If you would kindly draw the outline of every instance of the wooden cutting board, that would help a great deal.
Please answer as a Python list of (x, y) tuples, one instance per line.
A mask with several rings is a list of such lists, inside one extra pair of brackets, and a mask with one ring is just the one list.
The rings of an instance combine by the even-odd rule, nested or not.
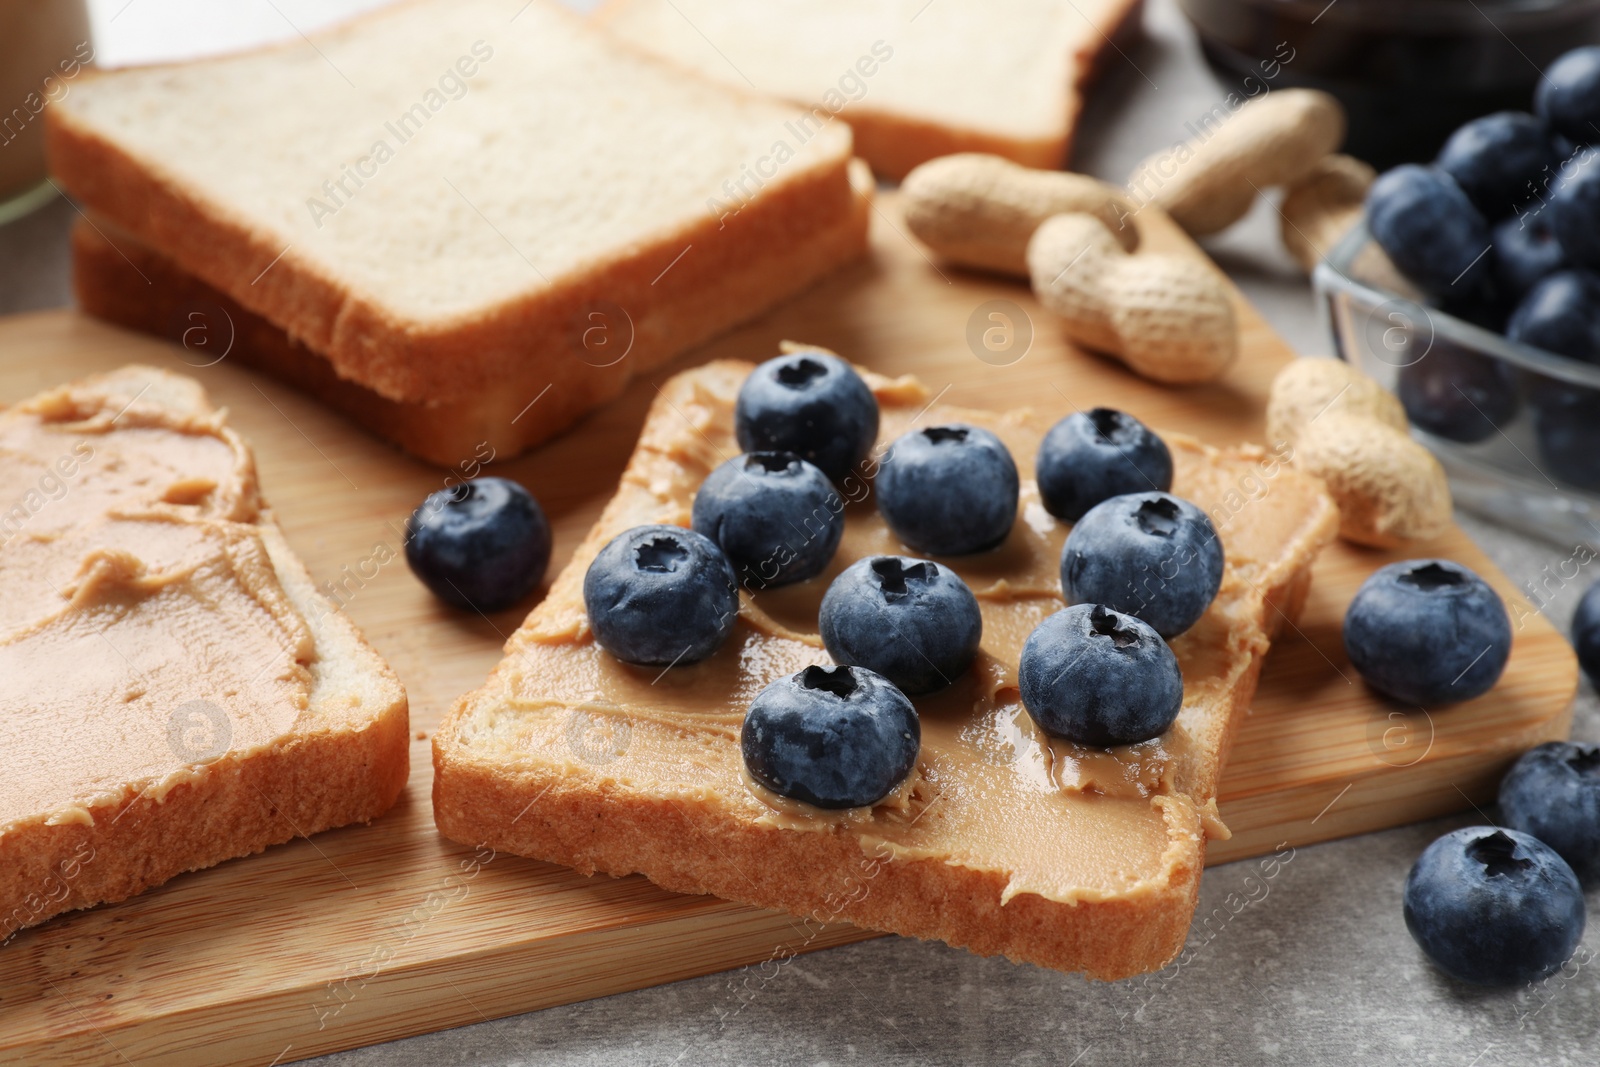
[[(448, 473), (412, 461), (356, 431), (313, 402), (224, 361), (196, 373), (256, 448), (262, 484), (290, 539), (319, 581), (340, 585), (346, 609), (408, 685), (415, 735), (410, 786), (397, 807), (370, 826), (336, 830), (179, 878), (136, 899), (59, 918), (0, 947), (0, 1061), (34, 1064), (276, 1063), (749, 964), (872, 936), (845, 925), (825, 927), (708, 898), (675, 897), (638, 878), (585, 877), (545, 864), (460, 847), (437, 836), (431, 820), (429, 734), (452, 699), (481, 682), (529, 604), (488, 619), (442, 609), (407, 572), (400, 551), (405, 517)], [(1482, 803), (1514, 753), (1567, 731), (1577, 668), (1566, 641), (1458, 530), (1410, 553), (1458, 558), (1497, 585), (1518, 623), (1509, 669), (1491, 695), (1432, 715), (1409, 714), (1373, 696), (1347, 664), (1339, 634), (1343, 610), (1363, 578), (1396, 556), (1335, 543), (1320, 559), (1306, 613), (1271, 653), (1251, 713), (1241, 725), (1222, 783), (1221, 812), (1235, 836), (1210, 848), (1211, 863), (1395, 825)], [(948, 402), (977, 407), (1033, 406), (1055, 415), (1098, 404), (1126, 408), (1153, 424), (1220, 443), (1261, 439), (1264, 399), (1272, 376), (1293, 354), (1240, 299), (1245, 355), (1220, 383), (1177, 391), (1156, 386), (1068, 345), (1023, 284), (935, 267), (905, 235), (892, 194), (877, 204), (872, 256), (749, 326), (690, 355), (680, 367), (715, 357), (766, 358), (784, 337), (820, 343), (885, 373), (915, 372)], [(551, 446), (495, 470), (530, 486), (556, 527), (556, 565), (564, 562), (613, 489), (658, 383), (675, 368), (644, 375), (621, 400)], [(181, 350), (60, 311), (0, 322), (0, 403), (134, 359), (184, 371)], [(1147, 239), (1155, 247), (1200, 254), (1169, 222), (1146, 219)]]

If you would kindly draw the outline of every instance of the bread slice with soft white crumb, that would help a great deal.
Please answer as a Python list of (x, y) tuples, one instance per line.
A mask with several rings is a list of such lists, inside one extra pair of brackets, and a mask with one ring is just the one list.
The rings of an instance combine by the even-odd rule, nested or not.
[(13, 763), (0, 784), (0, 938), (69, 910), (124, 899), (173, 877), (307, 834), (375, 818), (393, 805), (407, 781), (409, 740), (407, 695), (391, 669), (317, 589), (259, 495), (251, 453), (191, 378), (133, 364), (0, 409), (0, 483), (20, 505), (0, 519), (0, 737)]
[(866, 249), (866, 217), (850, 178), (851, 136), (842, 123), (777, 149), (798, 109), (757, 94), (733, 92), (627, 48), (550, 0), (412, 0), (271, 48), (203, 61), (85, 75), (49, 114), (48, 145), (56, 180), (88, 209), (325, 358), (338, 376), (397, 404), (442, 405), (500, 396), (514, 415), (544, 393), (524, 421), (571, 420), (622, 392), (632, 376), (758, 313)]
[(734, 3), (723, 0), (608, 0), (596, 17), (620, 38), (737, 88), (757, 88), (802, 105), (812, 126), (828, 125), (836, 115), (854, 127), (857, 152), (881, 175), (898, 179), (927, 159), (958, 152), (991, 152), (1032, 167), (1057, 168), (1066, 162), (1087, 85), (1136, 27), (1140, 0), (768, 0), (762, 3)]

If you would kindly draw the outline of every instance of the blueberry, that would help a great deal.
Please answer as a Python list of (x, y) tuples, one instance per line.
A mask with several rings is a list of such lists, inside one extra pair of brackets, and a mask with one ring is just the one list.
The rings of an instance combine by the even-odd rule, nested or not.
[(1600, 392), (1541, 377), (1534, 380), (1533, 427), (1543, 469), (1558, 479), (1579, 488), (1600, 490)]
[(1046, 733), (1086, 745), (1107, 746), (1136, 743), (1159, 736), (1173, 723), (1182, 707), (1183, 682), (1176, 656), (1158, 633), (1144, 621), (1101, 605), (1078, 604), (1047, 617), (1029, 634), (1021, 654), (1018, 679), (1023, 706)]
[(1582, 883), (1600, 883), (1600, 746), (1575, 744), (1568, 742), (1547, 742), (1527, 751), (1516, 761), (1501, 781), (1498, 798), (1503, 820), (1512, 828), (1537, 838), (1557, 852), (1567, 862)]
[(1435, 164), (1452, 177), (1487, 219), (1501, 219), (1535, 195), (1546, 177), (1560, 162), (1546, 122), (1524, 112), (1502, 111), (1467, 122), (1455, 131), (1445, 143)]
[(1472, 443), (1487, 439), (1514, 416), (1517, 405), (1516, 378), (1510, 367), (1498, 361), (1437, 337), (1423, 358), (1399, 370), (1397, 394), (1411, 423), (1428, 432), (1453, 441)]
[(1496, 225), (1493, 232), (1495, 278), (1499, 288), (1511, 296), (1520, 297), (1532, 289), (1539, 280), (1566, 266), (1565, 254), (1551, 227), (1549, 213), (1543, 210), (1529, 215), (1509, 218)]
[(857, 372), (845, 361), (821, 351), (800, 351), (770, 359), (754, 369), (739, 390), (735, 411), (736, 439), (745, 451), (790, 451), (821, 469), (834, 483), (840, 483), (869, 452), (878, 434), (879, 410), (875, 396)]
[(1092, 507), (1113, 496), (1150, 490), (1163, 491), (1170, 489), (1173, 472), (1172, 455), (1163, 441), (1133, 416), (1108, 408), (1095, 408), (1087, 412), (1077, 412), (1057, 422), (1043, 438), (1036, 458), (1036, 479), (1045, 508), (1055, 517), (1075, 522)]
[(1546, 69), (1535, 94), (1535, 110), (1559, 133), (1577, 145), (1600, 144), (1600, 45), (1573, 49), (1561, 56)]
[(1124, 494), (1096, 505), (1072, 529), (1063, 546), (1060, 569), (1063, 592), (1069, 603), (1101, 604), (1142, 619), (1164, 638), (1171, 638), (1190, 628), (1204, 613), (1220, 587), (1225, 564), (1221, 541), (1209, 517), (1193, 504), (1167, 493)]
[(778, 795), (828, 809), (874, 806), (895, 789), (914, 768), (920, 745), (920, 720), (910, 700), (887, 680), (869, 670), (852, 666), (813, 666), (768, 684), (752, 701), (741, 730), (741, 749), (750, 778)]
[(410, 569), (440, 599), (453, 606), (488, 613), (511, 607), (540, 584), (546, 572), (552, 545), (551, 529), (539, 504), (521, 484), (502, 478), (482, 477), (431, 493), (407, 520), (405, 554)]
[(1585, 165), (1566, 165), (1554, 183), (1544, 211), (1551, 216), (1550, 223), (1570, 263), (1581, 267), (1600, 268), (1600, 150), (1588, 149)]
[(719, 544), (747, 588), (758, 590), (802, 581), (818, 575), (833, 557), (844, 531), (844, 502), (822, 471), (791, 452), (752, 452), (730, 459), (713, 470), (693, 498), (692, 528)]
[(1001, 439), (988, 430), (969, 425), (953, 424), (909, 431), (894, 441), (880, 471), (876, 487), (878, 509), (891, 529), (909, 548), (936, 555), (960, 555), (982, 551), (999, 545), (1011, 531), (1018, 505), (1019, 481), (1016, 465)]
[(650, 525), (631, 528), (611, 540), (599, 553), (586, 571), (583, 593), (590, 626), (599, 645), (624, 662), (645, 665), (691, 664), (714, 653), (731, 633), (738, 613), (739, 599), (733, 568), (718, 545), (696, 532), (673, 525)]
[(1440, 169), (1407, 163), (1382, 174), (1367, 193), (1366, 208), (1370, 233), (1398, 268), (1421, 288), (1436, 296), (1474, 293), (1484, 286), (1490, 273), (1490, 257), (1483, 254), (1491, 246), (1487, 221), (1453, 179)]
[(839, 663), (863, 667), (882, 675), (908, 695), (923, 695), (944, 688), (967, 669), (977, 652), (983, 630), (979, 604), (963, 580), (952, 571), (931, 561), (898, 556), (873, 556), (858, 560), (832, 581), (820, 605), (819, 632), (830, 655)]
[(1579, 662), (1593, 686), (1600, 689), (1600, 581), (1596, 581), (1583, 595), (1574, 614), (1571, 626), (1571, 636)]
[(1510, 339), (1560, 355), (1590, 362), (1600, 362), (1600, 277), (1587, 271), (1562, 270), (1543, 278), (1523, 299), (1512, 316), (1506, 333)]
[(1511, 640), (1510, 621), (1500, 597), (1475, 573), (1452, 560), (1424, 559), (1394, 563), (1378, 569), (1363, 583), (1346, 611), (1342, 637), (1352, 664), (1371, 686), (1397, 699), (1418, 705), (1433, 705), (1468, 700), (1487, 692), (1497, 682), (1509, 655)]
[(1455, 831), (1436, 839), (1416, 861), (1405, 884), (1403, 912), (1408, 931), (1437, 967), (1457, 980), (1482, 985), (1507, 986), (1532, 982), (1550, 975), (1569, 959), (1581, 939), (1586, 919), (1585, 902), (1572, 869), (1551, 848), (1523, 832), (1478, 825)]

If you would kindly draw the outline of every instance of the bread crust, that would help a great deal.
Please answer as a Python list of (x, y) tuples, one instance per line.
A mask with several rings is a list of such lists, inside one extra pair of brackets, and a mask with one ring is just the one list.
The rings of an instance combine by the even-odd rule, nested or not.
[(267, 752), (221, 758), (202, 776), (175, 786), (158, 800), (147, 794), (88, 808), (94, 824), (51, 824), (41, 819), (0, 838), (0, 940), (63, 912), (126, 899), (182, 874), (338, 826), (369, 822), (391, 808), (407, 781), (409, 732), (404, 698), (360, 730), (332, 730), (291, 739)]
[[(46, 115), (46, 148), (52, 172), (75, 199), (327, 359), (338, 376), (398, 403), (427, 404), (466, 400), (525, 378), (531, 365), (543, 371), (543, 384), (580, 414), (620, 394), (632, 378), (797, 292), (827, 270), (866, 251), (866, 230), (850, 175), (851, 150), (843, 137), (840, 152), (807, 169), (790, 168), (727, 216), (714, 217), (709, 211), (675, 232), (643, 236), (631, 253), (581, 273), (556, 278), (549, 287), (443, 323), (409, 321), (237, 215), (225, 204), (211, 203), (187, 188), (157, 162), (139, 160), (63, 106)], [(599, 372), (576, 355), (571, 340), (596, 305), (623, 307), (634, 327), (629, 359)], [(854, 233), (814, 264), (790, 263), (787, 252), (820, 233)]]
[[(1204, 853), (1202, 826), (1209, 822), (1222, 761), (1254, 694), (1269, 639), (1304, 606), (1316, 552), (1334, 536), (1338, 516), (1326, 496), (1315, 490), (1289, 559), (1258, 578), (1265, 601), (1243, 646), (1249, 657), (1203, 744), (1218, 756), (1177, 783), (1166, 816), (1171, 877), (1120, 898), (1062, 903), (1030, 892), (1007, 896), (1006, 876), (949, 862), (945, 856), (900, 856), (878, 863), (854, 833), (798, 830), (744, 817), (708, 798), (664, 795), (620, 780), (602, 765), (547, 760), (525, 750), (514, 763), (489, 757), (456, 735), (476, 706), (498, 711), (499, 674), (534, 669), (513, 637), (506, 659), (484, 688), (460, 700), (434, 736), (434, 810), (440, 832), (454, 839), (613, 876), (640, 872), (669, 890), (714, 895), (829, 922), (846, 921), (879, 930), (940, 940), (969, 949), (1110, 980), (1158, 969), (1180, 952), (1195, 905)], [(623, 474), (622, 486), (548, 594), (551, 599), (569, 596), (601, 544), (649, 510), (647, 485), (666, 476), (643, 444)], [(740, 365), (719, 363), (685, 373), (663, 386), (640, 441), (659, 441), (658, 425), (669, 425), (694, 391), (696, 376), (723, 391)], [(636, 722), (633, 743), (638, 744), (645, 728)]]

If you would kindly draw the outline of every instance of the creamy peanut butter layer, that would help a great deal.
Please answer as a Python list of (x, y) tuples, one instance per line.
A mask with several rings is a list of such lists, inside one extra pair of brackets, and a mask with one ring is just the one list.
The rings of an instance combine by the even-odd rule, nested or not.
[(7, 772), (0, 780), (0, 837), (29, 821), (89, 822), (89, 807), (139, 792), (156, 799), (221, 751), (245, 752), (283, 736), (307, 709), (316, 652), (310, 631), (280, 583), (257, 521), (263, 516), (252, 456), (216, 410), (192, 415), (145, 398), (115, 380), (64, 387), (0, 412), (0, 746), (7, 754)]
[(443, 726), (435, 747), (441, 758), (489, 759), (541, 774), (553, 767), (629, 791), (673, 798), (688, 815), (855, 836), (864, 848), (999, 873), (1007, 879), (1003, 900), (1024, 892), (1062, 903), (1135, 899), (1198, 877), (1204, 837), (1226, 835), (1215, 807), (1217, 779), (1234, 717), (1247, 702), (1277, 617), (1267, 593), (1284, 594), (1334, 532), (1334, 511), (1318, 483), (1287, 468), (1283, 457), (1249, 446), (1219, 451), (1182, 436), (1164, 435), (1176, 462), (1173, 492), (1205, 508), (1221, 532), (1228, 564), (1220, 593), (1199, 623), (1172, 642), (1184, 676), (1184, 707), (1173, 727), (1151, 742), (1106, 750), (1053, 739), (1037, 728), (1020, 704), (1015, 678), (1022, 643), (1039, 620), (1064, 607), (1058, 573), (1060, 549), (1069, 527), (1046, 513), (1032, 479), (1035, 453), (1052, 420), (1026, 411), (1000, 414), (934, 404), (917, 382), (867, 376), (883, 412), (877, 463), (895, 437), (914, 427), (959, 422), (989, 428), (1008, 445), (1023, 479), (1018, 520), (1004, 545), (986, 554), (935, 559), (962, 576), (978, 598), (984, 619), (982, 652), (970, 672), (945, 692), (916, 700), (922, 727), (922, 754), (907, 786), (873, 809), (828, 814), (774, 799), (748, 784), (738, 746), (739, 727), (750, 701), (769, 681), (812, 664), (831, 662), (816, 631), (817, 605), (834, 576), (864, 555), (911, 552), (887, 529), (871, 501), (872, 460), (844, 485), (847, 530), (834, 561), (820, 577), (783, 589), (743, 594), (738, 625), (725, 647), (700, 664), (663, 670), (621, 664), (593, 642), (580, 590), (588, 562), (611, 537), (639, 523), (689, 524), (694, 492), (713, 467), (740, 452), (733, 430), (733, 402), (750, 365), (720, 362), (682, 375), (665, 386), (617, 494), (544, 601), (507, 644), (507, 656), (483, 689), (466, 697)]

